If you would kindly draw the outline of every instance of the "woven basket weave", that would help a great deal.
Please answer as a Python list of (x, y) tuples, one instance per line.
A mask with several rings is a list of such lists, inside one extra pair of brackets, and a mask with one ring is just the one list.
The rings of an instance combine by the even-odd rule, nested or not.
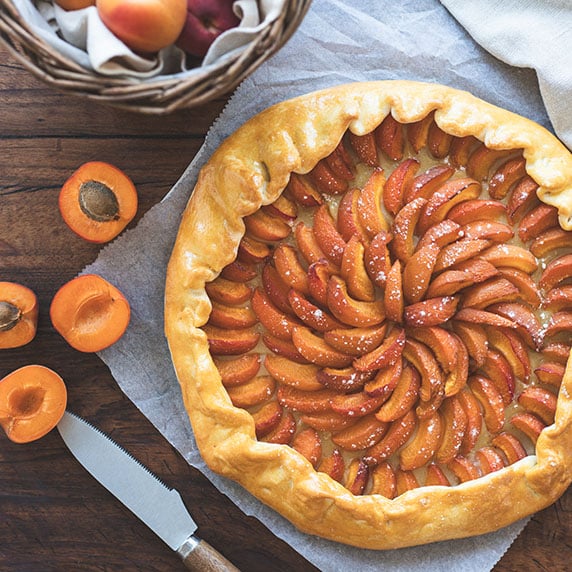
[(235, 56), (226, 58), (222, 63), (201, 73), (200, 67), (191, 74), (166, 75), (148, 79), (103, 76), (81, 66), (55, 49), (35, 33), (10, 0), (0, 0), (0, 39), (20, 62), (38, 78), (55, 88), (117, 107), (150, 114), (163, 114), (203, 104), (229, 92), (288, 40), (298, 26), (309, 7), (311, 0), (288, 0), (279, 17), (269, 25), (242, 51)]

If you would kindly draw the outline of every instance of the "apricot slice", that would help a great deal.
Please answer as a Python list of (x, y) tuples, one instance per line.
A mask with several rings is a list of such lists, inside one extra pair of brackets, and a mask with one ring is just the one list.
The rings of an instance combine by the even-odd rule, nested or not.
[(260, 322), (268, 331), (272, 335), (283, 340), (291, 340), (293, 329), (301, 323), (297, 320), (279, 311), (270, 301), (266, 294), (260, 289), (256, 289), (252, 298), (252, 309)]
[(487, 179), (489, 177), (489, 173), (495, 163), (501, 159), (513, 153), (513, 150), (499, 149), (493, 149), (488, 147), (482, 142), (471, 154), (467, 162), (466, 169), (467, 173), (472, 177), (480, 181)]
[(359, 371), (374, 371), (394, 364), (402, 354), (406, 342), (405, 331), (399, 327), (395, 327), (389, 333), (380, 345), (370, 352), (361, 356), (353, 361), (354, 367)]
[(521, 412), (516, 414), (511, 418), (510, 423), (517, 429), (529, 438), (531, 442), (535, 444), (540, 434), (546, 425), (541, 419), (534, 414), (529, 412)]
[(367, 450), (363, 458), (366, 463), (370, 465), (378, 463), (390, 457), (406, 443), (415, 430), (416, 424), (416, 417), (412, 408), (400, 418), (392, 422), (387, 432), (381, 440)]
[(418, 250), (429, 244), (433, 243), (441, 248), (457, 240), (463, 236), (461, 229), (461, 225), (449, 219), (442, 220), (429, 228), (418, 241), (416, 248)]
[(425, 482), (425, 486), (450, 486), (450, 483), (447, 477), (443, 471), (439, 466), (434, 463), (430, 463), (427, 468)]
[(417, 227), (418, 232), (422, 234), (432, 226), (445, 219), (448, 213), (455, 205), (471, 199), (475, 199), (480, 195), (481, 189), (481, 184), (470, 178), (459, 178), (450, 180), (441, 185), (430, 197), (419, 219)]
[(555, 388), (560, 388), (565, 371), (565, 364), (554, 362), (544, 362), (534, 369), (534, 372), (538, 380), (543, 383), (551, 386)]
[(379, 126), (374, 131), (376, 142), (381, 151), (390, 159), (397, 162), (403, 158), (405, 142), (404, 132), (402, 124), (397, 121), (391, 114), (388, 114)]
[(385, 318), (385, 309), (382, 301), (372, 301), (372, 302), (356, 300), (349, 295), (346, 284), (339, 276), (331, 276), (328, 282), (327, 289), (327, 298), (328, 306), (334, 317), (345, 324), (360, 327), (374, 326), (382, 323)]
[(539, 202), (537, 198), (537, 191), (539, 186), (530, 176), (526, 175), (519, 181), (515, 184), (509, 195), (507, 203), (507, 214), (510, 221), (515, 222), (527, 213), (533, 206)]
[(214, 357), (213, 360), (220, 374), (222, 383), (225, 387), (229, 387), (247, 382), (258, 374), (261, 364), (260, 354), (253, 353), (251, 354), (244, 354), (238, 357), (227, 359), (223, 359)]
[(486, 359), (488, 347), (488, 341), (485, 329), (481, 324), (476, 323), (464, 322), (456, 319), (453, 323), (453, 330), (460, 338), (469, 355), (474, 360), (476, 367), (481, 367), (484, 363)]
[(394, 363), (378, 370), (374, 378), (365, 383), (364, 389), (367, 394), (374, 396), (384, 396), (389, 397), (397, 385), (402, 373), (403, 365), (403, 359), (397, 359)]
[(0, 349), (6, 349), (20, 347), (32, 341), (36, 334), (39, 309), (36, 294), (30, 289), (16, 282), (0, 282)]
[(336, 328), (324, 333), (324, 339), (329, 345), (338, 350), (354, 356), (360, 356), (373, 350), (383, 342), (386, 331), (386, 324), (379, 326), (374, 326), (362, 328)]
[(411, 338), (407, 338), (405, 344), (403, 355), (419, 373), (421, 377), (421, 385), (419, 395), (422, 401), (429, 401), (432, 395), (437, 395), (444, 389), (444, 381), (443, 374), (434, 354), (426, 345)]
[(331, 399), (330, 403), (333, 411), (341, 415), (345, 415), (354, 419), (358, 419), (377, 410), (386, 397), (371, 396), (363, 392), (348, 394), (339, 394)]
[(316, 211), (314, 215), (314, 221), (313, 232), (317, 243), (325, 255), (337, 266), (341, 265), (343, 253), (346, 247), (346, 243), (338, 231), (334, 220), (329, 210), (327, 205), (321, 205)]
[(370, 469), (370, 484), (371, 482), (370, 494), (378, 494), (392, 500), (397, 492), (395, 472), (388, 462), (384, 461), (375, 466)]
[(486, 221), (477, 220), (463, 225), (462, 229), (463, 237), (471, 239), (485, 239), (500, 243), (504, 243), (508, 241), (513, 237), (514, 233), (511, 227), (501, 222), (488, 220)]
[(442, 420), (438, 413), (437, 413), (423, 419), (419, 419), (417, 423), (417, 429), (414, 436), (400, 452), (399, 459), (401, 469), (409, 471), (417, 469), (421, 467), (431, 460), (437, 451), (442, 436), (443, 426)]
[(483, 414), (478, 400), (470, 390), (464, 389), (457, 395), (459, 402), (463, 408), (467, 417), (467, 424), (462, 442), (460, 448), (460, 455), (466, 455), (472, 451), (480, 436), (483, 422)]
[(444, 400), (440, 409), (442, 424), (441, 439), (438, 449), (435, 454), (435, 459), (437, 463), (447, 464), (460, 454), (460, 450), (468, 424), (468, 418), (463, 407), (457, 397), (453, 396)]
[(256, 265), (266, 260), (271, 254), (271, 250), (268, 244), (255, 238), (249, 234), (245, 234), (241, 240), (238, 247), (237, 258), (240, 261), (246, 264)]
[(377, 150), (374, 133), (373, 132), (363, 135), (356, 135), (350, 131), (348, 134), (348, 140), (352, 149), (353, 149), (360, 160), (366, 164), (372, 166), (378, 166), (378, 161)]
[(341, 276), (346, 282), (349, 294), (353, 297), (359, 300), (371, 302), (375, 300), (375, 288), (368, 274), (365, 263), (365, 249), (362, 243), (354, 235), (348, 242), (343, 254), (341, 265)]
[(314, 412), (300, 414), (300, 421), (306, 425), (318, 431), (333, 433), (343, 430), (355, 424), (358, 420), (350, 416), (337, 413), (329, 410)]
[(138, 205), (138, 198), (136, 189), (132, 181), (123, 171), (112, 165), (102, 162), (94, 161), (85, 163), (78, 168), (65, 182), (59, 194), (59, 207), (62, 217), (67, 225), (79, 236), (90, 242), (99, 243), (104, 243), (113, 239), (129, 224), (136, 214)]
[(351, 461), (346, 474), (344, 482), (344, 486), (348, 489), (348, 491), (354, 495), (362, 495), (369, 479), (369, 468), (362, 459), (356, 458)]
[(283, 384), (305, 391), (315, 391), (323, 389), (323, 385), (318, 381), (318, 377), (319, 368), (313, 364), (301, 364), (288, 359), (282, 356), (267, 354), (264, 360), (264, 365), (269, 374), (276, 380)]
[(377, 411), (375, 415), (378, 420), (384, 422), (389, 422), (394, 421), (400, 418), (413, 408), (419, 397), (420, 385), (420, 377), (416, 370), (410, 367), (404, 367), (402, 373), (401, 378), (399, 379), (396, 387), (389, 398)]
[(309, 392), (289, 386), (281, 385), (277, 391), (277, 398), (279, 403), (283, 406), (288, 408), (293, 411), (310, 414), (327, 412), (331, 412), (330, 400), (336, 396), (337, 392), (327, 389)]
[(481, 375), (475, 375), (470, 378), (468, 385), (470, 389), (473, 393), (480, 403), (483, 409), (485, 425), (492, 434), (499, 433), (504, 425), (505, 405), (504, 407), (502, 396), (492, 381)]
[(544, 232), (549, 229), (558, 227), (558, 211), (555, 207), (542, 203), (527, 213), (521, 220), (518, 232), (519, 238), (524, 242), (534, 239)]
[(429, 129), (433, 122), (434, 114), (430, 113), (422, 119), (407, 125), (406, 129), (407, 131), (407, 138), (414, 152), (418, 153), (422, 148), (426, 146), (428, 137)]
[(352, 236), (362, 237), (366, 237), (366, 232), (360, 221), (358, 200), (362, 191), (355, 187), (348, 190), (342, 197), (338, 205), (337, 220), (337, 228), (342, 237), (345, 241), (349, 241)]
[(293, 327), (292, 336), (292, 342), (302, 356), (312, 363), (324, 367), (348, 367), (352, 362), (353, 356), (337, 351), (326, 343), (323, 339), (312, 332), (309, 328), (301, 326)]
[(272, 203), (261, 208), (262, 210), (275, 216), (279, 217), (288, 223), (292, 222), (296, 219), (298, 212), (298, 207), (294, 200), (288, 197), (287, 193), (283, 193)]
[[(495, 386), (501, 395), (503, 402), (507, 406), (511, 403), (514, 396), (516, 381), (515, 375), (510, 363), (504, 355), (490, 347), (487, 352), (487, 356), (485, 362), (482, 366), (482, 370), (485, 375)], [(509, 343), (507, 340), (505, 343)]]
[(427, 146), (432, 156), (439, 159), (443, 159), (449, 154), (449, 150), (453, 139), (453, 136), (447, 133), (440, 128), (434, 121), (430, 126), (428, 133)]
[(405, 493), (411, 490), (417, 489), (420, 485), (414, 472), (410, 471), (405, 471), (401, 469), (396, 469), (396, 492), (397, 496)]
[[(294, 232), (299, 252), (308, 265), (310, 265), (314, 263), (326, 261), (326, 256), (319, 244), (316, 238), (312, 227), (308, 226), (304, 222), (300, 222), (294, 227)], [(334, 262), (327, 261), (327, 268), (333, 273), (338, 271), (338, 266), (333, 263)]]
[(504, 432), (492, 439), (492, 445), (501, 450), (507, 460), (509, 465), (514, 463), (527, 456), (526, 451), (518, 439), (514, 435)]
[(253, 279), (257, 276), (257, 272), (256, 267), (252, 264), (246, 263), (240, 260), (235, 260), (223, 269), (220, 275), (224, 279), (240, 283), (245, 283)]
[(320, 384), (324, 387), (345, 393), (350, 393), (363, 388), (365, 384), (373, 377), (374, 372), (361, 372), (350, 366), (345, 368), (337, 368), (329, 367), (319, 370), (317, 374), (317, 378)]
[(451, 296), (471, 285), (475, 282), (473, 277), (469, 272), (458, 270), (446, 270), (440, 274), (431, 281), (425, 295), (431, 298), (445, 296)]
[(277, 241), (285, 238), (291, 233), (291, 228), (289, 224), (280, 217), (272, 214), (260, 208), (258, 211), (244, 218), (244, 221), (247, 233), (257, 239), (265, 241)]
[(511, 320), (493, 312), (472, 308), (463, 308), (456, 313), (455, 316), (456, 320), (464, 321), (476, 324), (481, 324), (499, 327), (517, 328), (517, 324)]
[[(288, 301), (288, 294), (290, 290), (290, 286), (283, 281), (275, 267), (269, 263), (263, 265), (261, 276), (261, 281), (263, 289), (271, 303), (279, 310), (283, 313), (293, 315), (294, 313)], [(254, 289), (249, 288), (252, 296)]]
[(488, 188), (488, 192), (493, 199), (503, 199), (508, 193), (513, 185), (519, 180), (526, 175), (526, 163), (524, 157), (520, 156), (509, 160), (499, 166), (490, 178)]
[(389, 270), (391, 266), (391, 262), (388, 245), (392, 238), (387, 232), (383, 231), (379, 233), (365, 246), (364, 259), (366, 270), (373, 283), (380, 288), (384, 288)]
[(210, 352), (215, 356), (228, 355), (239, 355), (247, 352), (253, 349), (259, 341), (260, 335), (254, 328), (249, 328), (230, 330), (223, 328), (219, 328), (210, 324), (206, 324), (203, 329), (207, 337)]
[(448, 468), (452, 471), (459, 481), (461, 483), (467, 482), (481, 477), (480, 472), (476, 464), (467, 458), (460, 455), (456, 457), (448, 464)]
[(319, 191), (314, 186), (305, 176), (296, 173), (292, 173), (289, 180), (286, 190), (296, 203), (301, 205), (310, 207), (317, 206), (323, 203), (323, 198)]
[(391, 246), (394, 256), (404, 263), (408, 261), (415, 249), (414, 240), (414, 236), (415, 228), (424, 208), (427, 203), (426, 199), (420, 197), (407, 203), (397, 214), (394, 220), (393, 227), (393, 239)]
[(539, 350), (542, 346), (545, 333), (536, 315), (530, 306), (518, 301), (516, 302), (507, 302), (495, 304), (488, 308), (489, 311), (501, 317), (508, 319), (510, 323), (506, 325), (511, 328), (515, 328), (530, 348)]
[(354, 177), (353, 166), (353, 162), (345, 148), (342, 139), (336, 147), (325, 159), (326, 164), (337, 178), (344, 181), (351, 181)]
[(387, 211), (394, 216), (401, 210), (403, 204), (406, 191), (411, 185), (415, 175), (418, 170), (420, 165), (418, 160), (413, 158), (409, 158), (400, 163), (387, 178), (383, 190), (382, 197), (383, 203)]
[(475, 458), (478, 463), (483, 475), (489, 474), (497, 471), (501, 469), (505, 466), (505, 462), (499, 452), (493, 447), (483, 447), (475, 453)]
[(529, 381), (531, 373), (531, 365), (528, 351), (524, 343), (519, 335), (513, 331), (501, 328), (489, 328), (488, 333), (488, 337), (490, 345), (501, 353), (509, 364), (514, 377), (525, 382)]
[(50, 307), (50, 315), (53, 326), (73, 348), (83, 352), (97, 352), (115, 343), (126, 331), (130, 318), (130, 306), (127, 300), (119, 290), (105, 279), (95, 274), (84, 274), (66, 283), (56, 292)]
[(401, 262), (397, 259), (389, 270), (387, 276), (383, 301), (387, 318), (390, 320), (400, 323), (403, 319), (404, 305), (403, 280), (401, 269)]
[(322, 445), (320, 437), (314, 429), (310, 428), (306, 428), (296, 433), (290, 444), (290, 446), (302, 455), (315, 467), (317, 466), (322, 454)]
[(24, 443), (33, 441), (42, 437), (54, 428), (63, 416), (67, 402), (67, 390), (64, 382), (58, 374), (45, 366), (37, 365), (28, 365), (11, 372), (0, 380), (0, 423), (8, 438), (16, 443)]
[(296, 251), (294, 247), (285, 243), (281, 243), (274, 251), (273, 256), (274, 265), (282, 281), (289, 286), (305, 294), (309, 294), (308, 280), (306, 271), (301, 264)]
[(248, 301), (251, 297), (253, 291), (247, 284), (228, 280), (219, 276), (215, 281), (205, 284), (205, 289), (211, 301), (231, 305), (238, 305)]
[(446, 246), (441, 249), (434, 267), (434, 272), (439, 272), (479, 255), (492, 244), (489, 240), (479, 239), (465, 239), (463, 238)]
[(420, 302), (425, 295), (429, 287), (434, 266), (436, 262), (440, 249), (435, 243), (431, 243), (415, 251), (405, 265), (402, 278), (403, 284), (403, 291), (405, 299), (410, 303)]
[(245, 328), (253, 326), (257, 323), (257, 317), (250, 307), (244, 306), (232, 306), (213, 301), (211, 313), (209, 317), (209, 323), (215, 326), (225, 328)]
[(534, 308), (539, 308), (542, 302), (540, 292), (535, 282), (530, 275), (516, 268), (508, 268), (500, 267), (498, 271), (500, 275), (510, 281), (518, 289), (520, 298)]
[(265, 346), (272, 352), (280, 356), (288, 359), (297, 363), (307, 364), (308, 360), (302, 356), (294, 345), (291, 340), (284, 340), (272, 335), (272, 334), (267, 333), (262, 336), (262, 340)]
[(334, 449), (330, 455), (322, 457), (322, 459), (316, 470), (324, 473), (328, 475), (337, 482), (340, 482), (343, 478), (345, 470), (345, 463), (342, 455), (338, 449)]
[(291, 411), (283, 410), (282, 414), (278, 423), (276, 426), (261, 438), (262, 441), (275, 444), (290, 444), (296, 430), (296, 420)]
[(386, 179), (384, 171), (381, 167), (377, 167), (372, 172), (365, 184), (357, 200), (358, 212), (358, 217), (363, 228), (369, 237), (371, 239), (380, 232), (387, 229), (386, 221), (381, 209), (382, 195)]
[(334, 173), (326, 160), (322, 159), (316, 165), (308, 175), (316, 187), (322, 194), (331, 195), (337, 195), (347, 191), (347, 180)]
[(333, 329), (343, 327), (341, 323), (328, 313), (311, 302), (302, 294), (292, 289), (288, 292), (288, 300), (292, 309), (298, 318), (306, 325), (314, 330), (321, 332), (326, 332)]
[(462, 307), (470, 307), (482, 309), (495, 303), (513, 301), (519, 296), (519, 290), (510, 281), (502, 277), (495, 277), (464, 290)]
[(539, 280), (539, 287), (545, 291), (549, 291), (566, 279), (572, 277), (572, 254), (565, 254), (555, 259), (549, 263), (543, 271)]
[(572, 248), (572, 233), (564, 230), (558, 227), (559, 228), (551, 228), (538, 235), (531, 243), (529, 248), (532, 254), (538, 258), (545, 258), (561, 248)]
[(422, 198), (427, 199), (433, 195), (441, 185), (447, 181), (454, 174), (454, 170), (451, 166), (444, 164), (440, 164), (429, 168), (424, 172), (416, 176), (408, 187), (405, 194), (404, 200), (406, 204), (418, 198)]
[(227, 392), (232, 402), (235, 407), (248, 408), (265, 402), (270, 398), (274, 391), (275, 387), (275, 383), (272, 377), (267, 375), (262, 375), (253, 378), (245, 383), (227, 388)]
[(472, 151), (478, 143), (478, 140), (473, 136), (467, 136), (463, 137), (453, 137), (449, 151), (449, 162), (456, 168), (465, 167)]
[[(316, 262), (314, 262), (309, 266), (307, 272), (309, 295), (321, 306), (327, 307), (327, 287), (329, 279), (332, 274), (330, 263), (323, 259)], [(285, 298), (287, 301), (287, 294)]]
[(404, 310), (404, 320), (406, 325), (418, 327), (425, 326), (436, 326), (444, 323), (451, 319), (455, 314), (459, 299), (454, 296), (441, 296), (443, 297), (432, 298), (428, 299), (408, 305)]
[(465, 225), (477, 221), (484, 220), (488, 221), (497, 220), (502, 217), (506, 216), (507, 212), (505, 205), (499, 201), (487, 199), (477, 199), (468, 200), (454, 206), (448, 213), (447, 217), (460, 225)]
[(557, 402), (557, 396), (547, 389), (536, 386), (531, 386), (524, 389), (518, 398), (518, 403), (526, 410), (533, 413), (542, 420), (545, 425), (549, 425), (553, 423)]
[(269, 401), (256, 411), (251, 412), (255, 426), (255, 432), (258, 439), (260, 439), (276, 428), (280, 421), (282, 415), (283, 409), (277, 401)]

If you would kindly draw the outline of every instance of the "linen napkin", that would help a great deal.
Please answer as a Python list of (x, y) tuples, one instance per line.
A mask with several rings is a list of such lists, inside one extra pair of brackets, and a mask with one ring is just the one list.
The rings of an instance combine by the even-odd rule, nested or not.
[(177, 230), (180, 215), (192, 191), (199, 170), (223, 139), (254, 114), (274, 103), (313, 90), (351, 81), (401, 78), (436, 82), (467, 90), (491, 102), (526, 116), (551, 129), (539, 91), (535, 73), (530, 69), (512, 67), (491, 56), (472, 39), (438, 0), (362, 0), (358, 5), (352, 0), (315, 0), (301, 26), (288, 43), (241, 84), (220, 117), (211, 128), (204, 145), (166, 198), (147, 213), (136, 227), (102, 250), (97, 260), (83, 271), (101, 274), (122, 290), (132, 305), (132, 322), (123, 338), (100, 354), (124, 392), (191, 464), (199, 469), (225, 494), (247, 514), (255, 516), (302, 555), (324, 572), (345, 570), (415, 572), (449, 572), (452, 568), (469, 572), (485, 572), (491, 569), (523, 528), (525, 520), (499, 531), (474, 538), (437, 543), (432, 545), (384, 552), (358, 549), (300, 533), (283, 518), (248, 494), (238, 485), (213, 473), (206, 467), (197, 450), (163, 334), (163, 306), (165, 271)]
[(534, 69), (537, 73), (541, 95), (556, 132), (568, 148), (572, 149), (572, 111), (571, 107), (572, 87), (572, 2), (568, 0), (480, 0), (476, 2), (468, 2), (464, 0), (441, 0), (456, 19), (463, 25), (476, 41), (500, 60), (517, 67)]

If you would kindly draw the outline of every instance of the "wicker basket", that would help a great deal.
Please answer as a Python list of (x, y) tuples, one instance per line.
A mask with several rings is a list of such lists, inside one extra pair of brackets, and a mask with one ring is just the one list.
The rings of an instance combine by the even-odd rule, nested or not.
[(201, 67), (188, 74), (165, 75), (147, 79), (103, 76), (83, 67), (56, 50), (37, 35), (15, 7), (11, 0), (0, 0), (0, 39), (20, 62), (37, 77), (54, 88), (116, 107), (149, 114), (163, 114), (200, 105), (229, 92), (288, 40), (298, 26), (309, 7), (311, 0), (288, 0), (280, 16), (260, 33), (244, 50), (232, 57), (227, 58), (220, 64), (201, 73)]

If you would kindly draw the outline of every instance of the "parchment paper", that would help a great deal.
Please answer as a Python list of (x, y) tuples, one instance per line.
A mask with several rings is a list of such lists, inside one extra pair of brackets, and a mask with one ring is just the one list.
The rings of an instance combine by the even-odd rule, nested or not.
[(498, 532), (474, 538), (388, 552), (377, 552), (353, 548), (299, 533), (288, 522), (233, 483), (214, 474), (204, 465), (197, 451), (163, 333), (163, 302), (165, 270), (178, 226), (179, 217), (195, 183), (198, 170), (222, 140), (250, 117), (272, 103), (316, 89), (350, 81), (401, 78), (436, 82), (467, 90), (491, 102), (524, 115), (550, 128), (533, 71), (506, 66), (480, 48), (437, 0), (416, 0), (401, 2), (370, 0), (315, 0), (300, 28), (284, 48), (264, 64), (239, 87), (221, 116), (212, 127), (204, 146), (166, 198), (147, 213), (136, 228), (128, 231), (101, 252), (97, 260), (84, 271), (100, 273), (119, 287), (132, 303), (132, 320), (124, 338), (100, 354), (124, 392), (191, 464), (199, 469), (246, 513), (257, 517), (275, 533), (323, 571), (358, 570), (362, 571), (385, 570), (414, 572), (459, 570), (481, 572), (491, 569), (524, 526), (523, 520)]

